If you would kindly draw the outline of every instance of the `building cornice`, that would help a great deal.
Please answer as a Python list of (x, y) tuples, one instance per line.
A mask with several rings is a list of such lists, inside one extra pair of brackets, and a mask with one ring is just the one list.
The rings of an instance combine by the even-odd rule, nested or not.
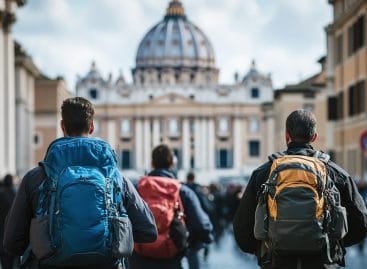
[(333, 24), (331, 24), (333, 30), (334, 30), (344, 24), (345, 22), (354, 17), (356, 17), (356, 12), (360, 9), (363, 4), (367, 3), (367, 0), (358, 0), (345, 12), (339, 16), (339, 17), (334, 20)]

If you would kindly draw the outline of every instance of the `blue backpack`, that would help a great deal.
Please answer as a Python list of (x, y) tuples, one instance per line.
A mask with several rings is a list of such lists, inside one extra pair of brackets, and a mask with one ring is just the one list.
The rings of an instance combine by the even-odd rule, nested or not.
[(115, 155), (108, 143), (98, 139), (78, 137), (74, 138), (66, 137), (55, 140), (50, 146), (45, 158), (40, 164), (43, 168), (48, 178), (39, 186), (39, 197), (36, 212), (36, 218), (32, 219), (30, 235), (30, 247), (43, 266), (111, 266), (116, 264), (125, 256), (131, 254), (133, 247), (133, 241), (130, 223), (123, 205), (123, 185), (118, 169)]

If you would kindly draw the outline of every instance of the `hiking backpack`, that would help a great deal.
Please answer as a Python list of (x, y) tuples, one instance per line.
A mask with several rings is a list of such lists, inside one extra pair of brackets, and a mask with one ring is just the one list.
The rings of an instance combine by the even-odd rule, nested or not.
[(268, 252), (283, 255), (308, 255), (326, 253), (328, 262), (333, 262), (330, 253), (330, 240), (341, 240), (348, 231), (346, 215), (346, 209), (340, 204), (340, 194), (333, 181), (328, 175), (326, 164), (329, 160), (329, 155), (317, 151), (314, 156), (288, 155), (280, 152), (269, 157), (272, 163), (268, 180), (262, 186), (261, 191), (258, 196), (258, 203), (255, 214), (255, 221), (254, 232), (255, 238), (264, 242)]
[(45, 158), (40, 164), (44, 169), (47, 179), (39, 186), (39, 197), (36, 212), (36, 217), (32, 219), (30, 235), (30, 244), (32, 251), (44, 266), (111, 266), (117, 264), (122, 257), (131, 254), (133, 247), (131, 225), (123, 205), (124, 186), (117, 168), (115, 154), (107, 143), (99, 139), (77, 137), (56, 139), (50, 146)]
[(148, 205), (154, 216), (158, 232), (158, 236), (156, 241), (152, 243), (136, 243), (134, 249), (139, 254), (146, 257), (161, 259), (169, 259), (183, 256), (188, 246), (188, 231), (185, 224), (184, 215), (184, 211), (180, 195), (180, 190), (181, 184), (176, 180), (169, 178), (153, 176), (145, 176), (138, 182), (138, 192)]

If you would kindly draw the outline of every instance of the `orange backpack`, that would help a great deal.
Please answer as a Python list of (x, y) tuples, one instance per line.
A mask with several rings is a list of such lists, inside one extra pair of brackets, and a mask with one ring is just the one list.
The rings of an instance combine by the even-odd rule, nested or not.
[(148, 205), (154, 215), (158, 233), (158, 237), (156, 241), (152, 243), (136, 243), (134, 249), (139, 254), (143, 256), (161, 259), (168, 259), (177, 257), (181, 255), (187, 247), (188, 232), (185, 225), (182, 202), (180, 196), (180, 190), (181, 184), (177, 181), (170, 178), (151, 176), (145, 176), (138, 182), (138, 192)]

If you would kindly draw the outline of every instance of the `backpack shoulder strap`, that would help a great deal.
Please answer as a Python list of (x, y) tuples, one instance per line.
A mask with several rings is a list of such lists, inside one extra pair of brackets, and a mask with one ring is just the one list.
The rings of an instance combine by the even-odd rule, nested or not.
[(329, 155), (322, 151), (315, 151), (313, 158), (314, 157), (318, 159), (326, 164), (328, 163), (330, 159), (330, 155)]
[(276, 152), (268, 156), (269, 161), (273, 161), (279, 158), (287, 155), (286, 152), (287, 151), (282, 151), (284, 152)]

